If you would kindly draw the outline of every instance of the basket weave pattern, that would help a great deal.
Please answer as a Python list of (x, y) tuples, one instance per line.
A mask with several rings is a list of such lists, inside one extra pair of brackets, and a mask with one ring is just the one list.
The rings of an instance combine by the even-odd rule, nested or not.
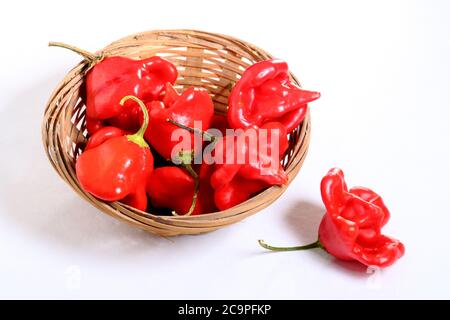
[[(209, 232), (241, 220), (265, 208), (279, 197), (287, 187), (274, 186), (253, 197), (247, 201), (227, 210), (198, 216), (162, 216), (141, 211), (117, 202), (105, 202), (97, 199), (82, 190), (76, 177), (75, 168), (76, 157), (82, 152), (86, 142), (85, 115), (86, 108), (82, 97), (84, 80), (88, 64), (85, 59), (67, 74), (52, 94), (46, 107), (42, 127), (42, 136), (45, 150), (50, 161), (56, 171), (80, 196), (105, 213), (160, 236), (172, 236), (182, 234), (195, 234)], [(181, 91), (190, 86), (202, 87), (208, 90), (214, 102), (216, 113), (226, 113), (230, 85), (235, 84), (245, 69), (253, 63), (272, 58), (270, 54), (251, 44), (228, 36), (193, 30), (160, 30), (136, 34), (116, 41), (97, 53), (103, 56), (119, 55), (139, 59), (157, 55), (169, 60), (177, 67), (179, 74), (175, 87)], [(310, 118), (308, 113), (304, 121), (289, 137), (289, 148), (282, 162), (291, 182), (301, 168), (307, 152), (310, 136)], [(292, 81), (299, 85), (297, 80), (291, 73)]]

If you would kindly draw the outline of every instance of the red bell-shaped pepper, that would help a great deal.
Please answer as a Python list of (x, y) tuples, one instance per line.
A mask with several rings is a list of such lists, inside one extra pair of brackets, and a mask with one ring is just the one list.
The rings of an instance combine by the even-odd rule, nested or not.
[[(211, 184), (215, 191), (215, 203), (220, 210), (224, 210), (232, 207), (250, 198), (250, 196), (272, 185), (282, 185), (288, 182), (288, 177), (280, 164), (280, 160), (288, 146), (288, 142), (285, 127), (279, 123), (267, 123), (257, 130), (250, 128), (243, 132), (242, 136), (234, 135), (230, 135), (220, 138), (216, 143), (214, 155), (216, 163), (214, 172), (211, 177)], [(257, 146), (250, 142), (251, 138), (247, 139), (242, 139), (250, 131), (255, 135)], [(263, 141), (259, 133), (265, 129), (267, 139)], [(218, 158), (221, 163), (217, 163)]]
[(321, 247), (340, 260), (355, 260), (367, 266), (387, 267), (403, 256), (404, 252), (404, 246), (400, 241), (384, 235), (381, 232), (382, 227), (389, 221), (390, 213), (378, 194), (368, 188), (360, 187), (347, 188), (342, 170), (334, 168), (322, 179), (321, 186), (322, 198), (327, 211), (320, 224), (317, 242), (305, 246), (282, 248), (269, 246), (260, 240), (261, 245), (268, 249), (278, 251), (301, 250)]
[[(81, 54), (93, 67), (87, 72), (85, 84), (86, 95), (86, 112), (89, 122), (87, 126), (88, 132), (92, 134), (101, 127), (99, 120), (106, 120), (111, 125), (130, 131), (139, 129), (139, 120), (140, 108), (134, 101), (129, 100), (122, 106), (120, 102), (123, 96), (132, 95), (146, 102), (158, 99), (167, 82), (174, 84), (178, 75), (176, 67), (165, 59), (155, 56), (140, 60), (136, 60), (121, 56), (101, 57), (72, 46), (61, 43), (51, 43), (48, 45), (63, 47)], [(96, 125), (93, 125), (93, 120), (97, 120)]]
[(288, 133), (292, 131), (299, 125), (306, 115), (307, 109), (307, 103), (315, 100), (320, 97), (320, 93), (304, 90), (298, 87), (290, 81), (288, 66), (286, 62), (279, 60), (268, 60), (259, 62), (252, 65), (245, 70), (241, 78), (233, 88), (229, 97), (228, 122), (232, 128), (238, 128), (261, 127), (264, 123), (274, 121), (282, 123), (285, 126)]
[[(179, 125), (193, 128), (196, 120), (200, 125), (199, 130), (205, 131), (209, 129), (214, 112), (214, 106), (211, 98), (206, 90), (199, 88), (189, 88), (180, 95), (175, 90), (170, 84), (168, 84), (163, 102), (159, 101), (152, 102), (150, 108), (150, 124), (145, 134), (146, 138), (156, 151), (166, 159), (171, 159), (174, 149), (181, 141), (182, 137), (178, 140), (172, 139), (172, 135), (175, 130), (182, 130)], [(185, 150), (194, 150), (194, 133), (187, 131), (185, 133), (190, 135), (190, 144)], [(173, 122), (180, 124), (176, 126)]]
[(153, 169), (153, 158), (148, 145), (144, 140), (143, 135), (148, 125), (148, 114), (145, 106), (143, 102), (133, 96), (126, 96), (120, 101), (121, 105), (129, 99), (136, 101), (143, 110), (144, 118), (144, 123), (137, 133), (130, 135), (125, 135), (124, 131), (120, 129), (112, 127), (104, 127), (91, 137), (84, 152), (78, 158), (76, 162), (76, 174), (82, 188), (96, 197), (106, 201), (121, 201), (126, 204), (144, 211), (147, 206), (147, 200), (145, 188), (148, 177)]
[(172, 209), (174, 214), (181, 215), (195, 215), (217, 211), (212, 195), (213, 191), (209, 181), (212, 171), (212, 166), (202, 164), (198, 175), (184, 168), (172, 166), (158, 168), (153, 171), (148, 180), (147, 185), (147, 193), (151, 202), (155, 207), (162, 208), (168, 208)]

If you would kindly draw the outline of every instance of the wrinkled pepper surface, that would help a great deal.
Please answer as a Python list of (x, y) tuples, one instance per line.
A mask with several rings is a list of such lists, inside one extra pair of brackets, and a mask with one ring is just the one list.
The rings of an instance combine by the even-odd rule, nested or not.
[(85, 85), (86, 95), (86, 113), (90, 122), (87, 126), (89, 134), (93, 134), (96, 130), (100, 129), (103, 119), (110, 125), (119, 127), (126, 130), (133, 131), (138, 129), (140, 125), (139, 121), (140, 107), (134, 100), (128, 100), (123, 106), (119, 103), (124, 96), (132, 95), (145, 102), (149, 102), (158, 99), (165, 87), (166, 83), (174, 83), (178, 75), (176, 67), (168, 61), (158, 56), (153, 56), (145, 59), (137, 60), (121, 56), (102, 57), (63, 43), (50, 43), (51, 46), (58, 46), (66, 48), (81, 54), (92, 66), (86, 75)]
[(334, 168), (322, 179), (321, 190), (322, 198), (327, 211), (319, 227), (319, 241), (328, 252), (339, 259), (346, 260), (356, 260), (368, 266), (372, 265), (382, 267), (391, 265), (404, 254), (404, 246), (400, 241), (384, 235), (381, 232), (382, 227), (389, 221), (390, 214), (381, 197), (376, 193), (368, 188), (360, 187), (347, 188), (342, 170)]
[[(256, 147), (251, 145), (250, 140), (246, 140), (243, 144), (238, 135), (229, 135), (218, 139), (215, 149), (215, 156), (223, 159), (222, 163), (216, 163), (214, 172), (211, 177), (211, 184), (215, 191), (215, 203), (220, 210), (224, 210), (232, 207), (250, 198), (250, 196), (272, 185), (282, 185), (287, 183), (288, 177), (280, 163), (280, 159), (288, 147), (288, 142), (285, 128), (281, 123), (272, 122), (264, 125), (258, 130), (251, 128), (246, 130), (252, 130), (258, 135), (261, 129), (267, 130), (267, 137), (266, 141), (258, 139), (258, 146)], [(244, 162), (237, 161), (240, 157)], [(233, 161), (226, 161), (227, 158)], [(232, 143), (228, 140), (233, 140)], [(273, 133), (277, 134), (272, 136)]]
[(400, 241), (382, 234), (381, 229), (389, 220), (390, 214), (381, 197), (373, 191), (364, 187), (354, 187), (348, 190), (342, 170), (333, 167), (322, 180), (321, 185), (322, 198), (327, 211), (321, 222), (318, 233), (318, 240), (314, 243), (305, 246), (291, 247), (272, 247), (260, 240), (260, 244), (267, 249), (277, 251), (302, 250), (316, 248), (322, 248), (339, 260), (352, 260), (357, 261), (367, 266), (376, 266), (381, 268), (389, 266), (403, 256), (405, 250), (404, 246)]
[(261, 127), (264, 123), (274, 121), (282, 123), (285, 126), (288, 133), (292, 132), (302, 121), (306, 114), (308, 106), (307, 103), (314, 101), (321, 96), (318, 92), (303, 90), (291, 82), (287, 63), (280, 60), (269, 60), (256, 63), (247, 68), (240, 79), (233, 88), (229, 97), (228, 122), (232, 128), (238, 128)]
[[(212, 100), (208, 93), (205, 89), (192, 87), (186, 90), (180, 95), (175, 90), (169, 83), (166, 89), (166, 94), (162, 101), (153, 101), (150, 105), (150, 124), (145, 134), (145, 137), (157, 152), (166, 159), (171, 159), (173, 149), (183, 138), (172, 140), (172, 135), (175, 130), (182, 130), (179, 125), (194, 128), (194, 121), (198, 121), (201, 125), (198, 129), (205, 131), (209, 129), (214, 112), (214, 108)], [(190, 145), (186, 147), (186, 150), (194, 150), (194, 133), (187, 131), (191, 138)], [(167, 120), (178, 123), (178, 126)]]

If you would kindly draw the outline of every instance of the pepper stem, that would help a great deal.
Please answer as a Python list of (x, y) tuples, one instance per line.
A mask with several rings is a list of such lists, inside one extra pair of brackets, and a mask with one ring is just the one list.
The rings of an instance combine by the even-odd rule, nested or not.
[(87, 60), (91, 63), (96, 60), (100, 60), (102, 56), (99, 56), (87, 51), (71, 45), (60, 42), (49, 42), (48, 46), (55, 47), (60, 47), (68, 49), (77, 53), (84, 57)]
[(310, 249), (319, 248), (324, 249), (324, 248), (320, 241), (318, 239), (316, 242), (308, 244), (308, 245), (301, 246), (287, 247), (277, 247), (266, 244), (263, 240), (258, 240), (258, 243), (264, 248), (273, 251), (289, 251), (306, 250)]
[[(191, 151), (186, 152), (181, 150), (180, 155), (180, 159), (182, 159), (182, 165), (194, 179), (195, 182), (194, 187), (194, 193), (191, 205), (188, 211), (184, 216), (191, 216), (195, 208), (198, 196), (199, 188), (199, 179), (198, 175), (193, 169), (191, 163), (193, 159), (193, 152)], [(176, 212), (177, 211), (172, 211), (173, 215), (177, 216), (181, 215)]]
[(166, 121), (177, 126), (181, 128), (189, 131), (194, 133), (201, 134), (207, 142), (208, 141), (213, 142), (216, 138), (217, 137), (207, 132), (200, 130), (197, 128), (193, 128), (186, 126), (171, 119), (167, 118)]
[(143, 118), (143, 123), (139, 130), (134, 134), (132, 135), (127, 135), (128, 140), (133, 142), (144, 148), (149, 146), (145, 140), (144, 135), (147, 129), (149, 122), (149, 118), (147, 108), (143, 101), (136, 97), (131, 95), (130, 95), (123, 97), (120, 102), (120, 105), (124, 106), (124, 103), (128, 100), (132, 100), (138, 103), (143, 113), (144, 119)]

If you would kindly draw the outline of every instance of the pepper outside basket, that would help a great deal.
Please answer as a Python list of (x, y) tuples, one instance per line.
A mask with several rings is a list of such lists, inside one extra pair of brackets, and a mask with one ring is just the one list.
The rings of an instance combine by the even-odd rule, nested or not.
[[(76, 177), (75, 168), (76, 157), (82, 152), (86, 142), (85, 117), (85, 106), (82, 98), (84, 78), (88, 68), (88, 60), (83, 60), (69, 72), (53, 92), (46, 107), (42, 127), (42, 136), (45, 150), (50, 161), (57, 172), (80, 196), (105, 213), (150, 232), (162, 236), (173, 236), (183, 234), (198, 234), (212, 231), (241, 220), (265, 208), (278, 198), (288, 187), (273, 186), (245, 202), (227, 210), (195, 216), (162, 216), (141, 211), (117, 202), (107, 202), (99, 200), (82, 190)], [(103, 56), (120, 55), (140, 59), (155, 55), (161, 56), (170, 61), (177, 67), (179, 75), (175, 88), (182, 90), (191, 86), (198, 86), (207, 89), (213, 98), (216, 113), (226, 113), (230, 85), (236, 82), (247, 67), (256, 62), (273, 58), (270, 54), (253, 45), (229, 36), (194, 30), (159, 30), (141, 33), (129, 36), (113, 43), (96, 53)], [(289, 147), (282, 162), (291, 182), (299, 171), (307, 153), (310, 137), (310, 118), (309, 113), (297, 129), (289, 135)], [(293, 82), (299, 85), (297, 79), (291, 74)]]

